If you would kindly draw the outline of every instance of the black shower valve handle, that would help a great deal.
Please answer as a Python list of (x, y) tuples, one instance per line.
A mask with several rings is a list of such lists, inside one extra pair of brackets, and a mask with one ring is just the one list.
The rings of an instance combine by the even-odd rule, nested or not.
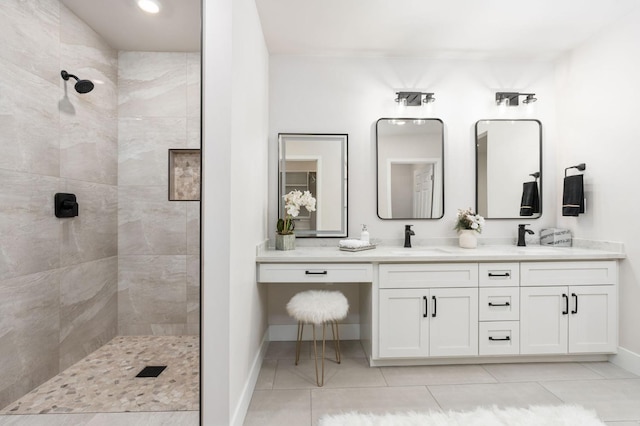
[(64, 200), (62, 203), (62, 209), (72, 209), (76, 207), (78, 203), (70, 200)]
[(56, 193), (54, 197), (54, 206), (55, 216), (59, 218), (71, 218), (79, 215), (79, 206), (75, 194), (67, 193)]

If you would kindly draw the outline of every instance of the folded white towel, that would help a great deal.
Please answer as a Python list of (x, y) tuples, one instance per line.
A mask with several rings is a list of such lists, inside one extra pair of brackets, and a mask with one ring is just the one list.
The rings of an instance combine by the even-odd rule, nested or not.
[(351, 248), (356, 248), (365, 247), (371, 245), (369, 242), (364, 241), (356, 239), (349, 239), (345, 240), (341, 240), (339, 241), (339, 245), (340, 247)]

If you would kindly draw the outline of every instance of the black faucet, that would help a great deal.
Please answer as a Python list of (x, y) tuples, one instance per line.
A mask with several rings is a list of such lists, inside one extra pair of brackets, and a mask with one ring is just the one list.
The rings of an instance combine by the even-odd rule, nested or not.
[(411, 236), (416, 234), (415, 233), (410, 227), (414, 225), (405, 225), (405, 229), (404, 234), (405, 232), (405, 238), (404, 247), (407, 248), (411, 248)]
[(518, 239), (517, 246), (526, 246), (525, 239), (525, 233), (531, 234), (535, 233), (531, 230), (524, 227), (529, 225), (527, 224), (519, 224), (518, 227)]

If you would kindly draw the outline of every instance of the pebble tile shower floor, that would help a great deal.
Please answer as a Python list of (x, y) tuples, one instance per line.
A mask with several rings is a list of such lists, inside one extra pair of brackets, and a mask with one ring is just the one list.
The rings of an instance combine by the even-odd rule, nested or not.
[[(102, 347), (0, 411), (0, 415), (8, 414), (79, 413), (153, 411), (188, 411), (199, 410), (199, 336), (118, 336)], [(137, 374), (146, 366), (160, 366), (168, 366), (157, 378), (136, 378)]]

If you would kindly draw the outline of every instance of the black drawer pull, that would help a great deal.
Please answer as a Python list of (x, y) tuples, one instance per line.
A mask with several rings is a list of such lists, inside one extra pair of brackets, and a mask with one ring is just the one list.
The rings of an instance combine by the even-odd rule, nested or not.
[(566, 294), (562, 294), (562, 296), (565, 300), (565, 309), (566, 310), (562, 311), (562, 315), (567, 315), (569, 310), (569, 298)]
[(495, 304), (491, 302), (490, 303), (489, 301), (488, 306), (494, 307), (501, 306), (510, 306), (510, 304), (511, 303), (507, 302), (500, 304)]
[(436, 317), (437, 309), (437, 301), (436, 296), (432, 296), (432, 301), (433, 299), (434, 305), (433, 310), (432, 317)]
[(423, 317), (426, 318), (428, 317), (428, 313), (427, 315), (428, 309), (428, 301), (427, 296), (423, 296), (424, 304), (424, 312)]
[(574, 293), (570, 294), (575, 298), (575, 309), (570, 312), (573, 314), (577, 314), (578, 310), (578, 296)]
[(305, 273), (307, 275), (327, 275), (327, 271), (312, 271), (306, 270)]
[(511, 341), (510, 336), (506, 336), (505, 338), (496, 338), (489, 336), (488, 340), (489, 339), (491, 341)]
[(510, 273), (508, 272), (500, 274), (493, 273), (489, 272), (488, 275), (490, 277), (510, 277)]

